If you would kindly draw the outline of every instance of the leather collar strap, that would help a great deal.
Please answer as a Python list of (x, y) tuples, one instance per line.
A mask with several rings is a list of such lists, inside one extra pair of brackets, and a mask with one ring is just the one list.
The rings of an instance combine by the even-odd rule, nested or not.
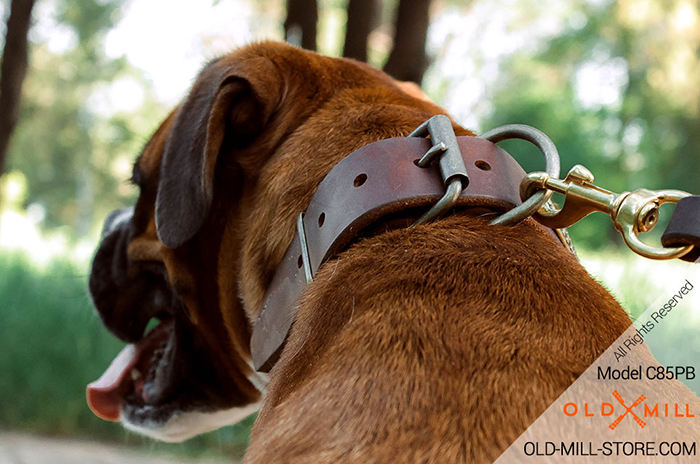
[[(306, 212), (300, 219), (303, 223), (286, 252), (270, 283), (259, 318), (255, 324), (251, 340), (251, 349), (255, 370), (268, 373), (279, 357), (294, 319), (299, 300), (310, 279), (324, 262), (342, 252), (362, 230), (388, 215), (413, 208), (429, 207), (442, 197), (446, 189), (437, 169), (420, 168), (415, 164), (432, 146), (430, 140), (422, 138), (392, 138), (367, 145), (350, 154), (336, 165), (321, 183)], [(482, 206), (497, 210), (507, 210), (521, 203), (519, 187), (525, 173), (518, 163), (507, 153), (492, 142), (474, 137), (457, 137), (458, 143), (469, 177), (469, 182), (456, 203), (459, 207)], [(556, 236), (553, 229), (546, 229)]]

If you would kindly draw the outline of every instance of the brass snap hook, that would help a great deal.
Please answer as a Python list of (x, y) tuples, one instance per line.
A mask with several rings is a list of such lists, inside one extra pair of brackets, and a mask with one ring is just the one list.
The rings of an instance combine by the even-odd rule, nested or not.
[(650, 259), (672, 259), (682, 257), (693, 249), (692, 245), (683, 247), (671, 248), (660, 248), (648, 245), (640, 240), (639, 233), (651, 231), (658, 222), (659, 206), (666, 203), (676, 203), (681, 199), (691, 195), (688, 193), (676, 190), (651, 191), (644, 189), (639, 189), (625, 196), (612, 218), (616, 227), (621, 233), (628, 247), (640, 255)]
[(647, 258), (660, 260), (678, 258), (689, 252), (694, 246), (674, 248), (661, 248), (648, 245), (641, 241), (639, 234), (651, 231), (657, 225), (660, 205), (667, 203), (674, 203), (690, 194), (676, 190), (653, 191), (644, 189), (618, 194), (599, 187), (593, 184), (594, 176), (589, 170), (580, 165), (576, 165), (569, 172), (564, 180), (556, 179), (543, 172), (535, 172), (528, 175), (523, 179), (520, 188), (521, 198), (526, 199), (535, 192), (545, 189), (565, 195), (565, 201), (561, 208), (555, 207), (551, 202), (545, 205), (534, 214), (533, 218), (545, 226), (553, 228), (562, 228), (570, 226), (589, 214), (598, 211), (609, 215), (629, 248), (638, 254)]

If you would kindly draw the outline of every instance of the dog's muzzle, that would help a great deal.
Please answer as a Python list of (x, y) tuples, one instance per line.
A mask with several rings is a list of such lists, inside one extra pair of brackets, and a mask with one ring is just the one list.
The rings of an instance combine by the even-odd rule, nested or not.
[[(107, 420), (122, 420), (125, 427), (164, 441), (178, 441), (235, 421), (253, 411), (247, 407), (251, 402), (250, 395), (243, 394), (227, 373), (218, 371), (219, 355), (209, 346), (190, 321), (183, 303), (171, 286), (164, 263), (157, 261), (136, 261), (129, 258), (128, 247), (137, 234), (133, 220), (134, 208), (125, 208), (113, 212), (106, 219), (100, 244), (94, 258), (89, 279), (89, 289), (96, 309), (104, 325), (117, 337), (129, 343), (117, 356), (99, 379), (87, 386), (88, 405), (96, 415)], [(148, 323), (155, 318), (160, 324), (147, 332)]]
[(94, 258), (89, 280), (89, 289), (95, 306), (105, 326), (117, 337), (130, 343), (140, 339), (149, 320), (174, 304), (174, 296), (168, 288), (164, 266), (160, 263), (149, 262), (145, 263), (130, 263), (127, 253), (128, 246), (135, 234), (132, 222), (134, 208), (130, 207), (114, 211), (106, 219), (102, 234), (102, 239)]
[[(117, 337), (132, 344), (126, 347), (98, 381), (88, 387), (88, 398), (90, 406), (97, 415), (107, 420), (116, 420), (120, 417), (125, 395), (136, 385), (136, 390), (146, 403), (158, 404), (171, 394), (177, 379), (173, 369), (174, 363), (158, 362), (160, 372), (150, 371), (157, 352), (160, 361), (167, 356), (174, 357), (177, 349), (175, 331), (182, 328), (175, 325), (179, 301), (169, 288), (164, 266), (156, 262), (136, 263), (130, 261), (127, 252), (129, 244), (134, 236), (133, 218), (134, 207), (115, 210), (106, 219), (100, 244), (94, 258), (89, 281), (89, 289), (96, 309), (104, 325)], [(155, 317), (164, 322), (156, 329), (144, 336), (149, 321)], [(143, 379), (135, 378), (134, 369), (142, 370)], [(173, 372), (165, 372), (166, 366)], [(145, 378), (150, 374), (152, 379)]]

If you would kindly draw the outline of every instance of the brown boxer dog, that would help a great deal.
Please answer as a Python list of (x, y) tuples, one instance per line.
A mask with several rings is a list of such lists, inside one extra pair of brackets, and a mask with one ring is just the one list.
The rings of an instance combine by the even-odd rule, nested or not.
[[(135, 207), (109, 216), (91, 272), (90, 289), (97, 309), (107, 328), (129, 344), (87, 393), (91, 407), (100, 416), (162, 440), (179, 440), (236, 421), (257, 408), (266, 391), (246, 458), (247, 463), (317, 462), (491, 462), (630, 325), (630, 320), (616, 301), (582, 269), (573, 255), (529, 220), (512, 227), (488, 226), (483, 207), (416, 227), (377, 233), (356, 242), (321, 268), (303, 295), (288, 342), (268, 379), (251, 368), (250, 335), (272, 276), (295, 232), (296, 217), (307, 207), (319, 183), (335, 164), (359, 147), (387, 138), (406, 136), (422, 122), (445, 111), (418, 95), (408, 95), (396, 81), (367, 65), (350, 60), (329, 58), (278, 43), (259, 43), (212, 62), (203, 69), (186, 100), (161, 124), (134, 165), (133, 180), (141, 191)], [(144, 333), (152, 318), (162, 321), (156, 329)], [(457, 135), (471, 134), (455, 124)]]

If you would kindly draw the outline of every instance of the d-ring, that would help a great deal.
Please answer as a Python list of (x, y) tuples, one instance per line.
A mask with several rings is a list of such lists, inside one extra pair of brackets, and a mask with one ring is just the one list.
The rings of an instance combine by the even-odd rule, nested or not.
[[(546, 173), (553, 178), (558, 178), (560, 173), (560, 160), (556, 147), (550, 138), (540, 130), (526, 125), (515, 124), (498, 127), (478, 136), (478, 138), (485, 139), (495, 143), (510, 139), (522, 139), (535, 145), (542, 153), (545, 159), (545, 167)], [(491, 225), (513, 225), (533, 215), (550, 199), (553, 191), (544, 189), (536, 192), (521, 204), (491, 221)]]

